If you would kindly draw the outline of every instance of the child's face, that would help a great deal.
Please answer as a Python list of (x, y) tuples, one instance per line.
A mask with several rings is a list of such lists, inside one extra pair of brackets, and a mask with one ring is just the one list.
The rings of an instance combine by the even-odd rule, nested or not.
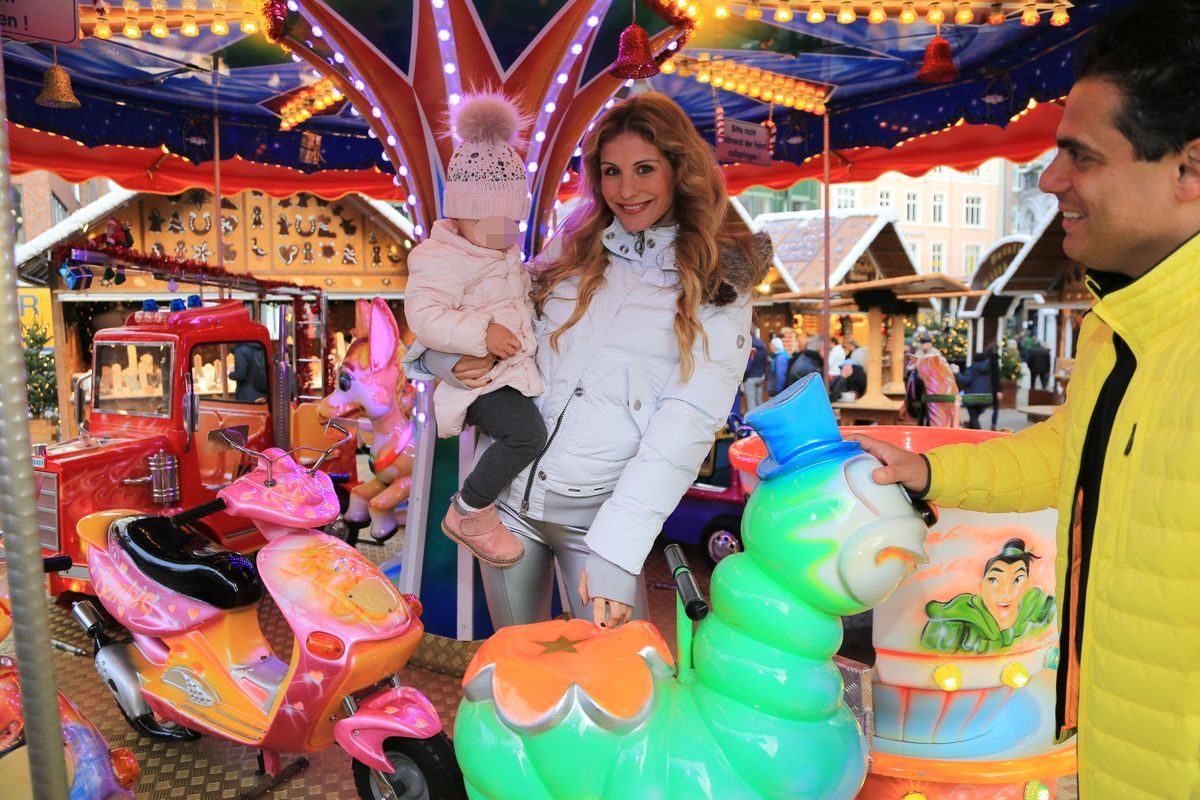
[(504, 250), (515, 244), (519, 237), (518, 223), (514, 220), (499, 216), (492, 216), (477, 220), (455, 219), (456, 223), (462, 236), (474, 245), (485, 248), (499, 250)]

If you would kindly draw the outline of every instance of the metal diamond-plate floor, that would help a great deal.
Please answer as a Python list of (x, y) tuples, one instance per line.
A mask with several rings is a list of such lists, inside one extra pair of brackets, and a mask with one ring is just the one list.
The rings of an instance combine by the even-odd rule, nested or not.
[[(142, 772), (136, 791), (139, 800), (232, 800), (256, 785), (256, 752), (211, 736), (184, 743), (151, 742), (138, 736), (127, 726), (109, 692), (102, 686), (89, 660), (54, 650), (55, 676), (59, 686), (105, 734), (110, 747), (127, 747), (135, 752)], [(268, 796), (271, 800), (350, 800), (357, 797), (348, 756), (338, 747), (308, 755), (311, 766)], [(675, 643), (674, 597), (669, 588), (670, 577), (660, 547), (656, 547), (645, 566), (649, 584), (650, 616), (674, 650)], [(405, 681), (425, 693), (440, 713), (447, 730), (451, 732), (461, 694), (459, 679), (410, 665), (401, 675)], [(285, 661), (291, 650), (290, 634), (280, 614), (267, 597), (259, 614), (263, 630)], [(51, 605), (51, 636), (89, 650), (89, 642), (65, 608)], [(361, 551), (371, 559), (382, 562), (399, 549), (399, 536), (383, 547), (364, 546)], [(700, 552), (689, 548), (689, 556), (703, 590), (707, 590), (709, 571)], [(1059, 781), (1058, 800), (1077, 800), (1074, 776)]]

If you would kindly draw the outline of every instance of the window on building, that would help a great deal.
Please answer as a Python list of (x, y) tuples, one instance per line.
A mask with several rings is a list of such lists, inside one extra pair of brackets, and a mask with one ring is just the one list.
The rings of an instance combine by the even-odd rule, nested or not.
[(931, 224), (935, 224), (940, 225), (945, 223), (945, 217), (944, 213), (946, 196), (944, 193), (933, 193), (931, 200)]
[(967, 176), (974, 177), (982, 177), (982, 167), (978, 167), (963, 173)]
[(915, 191), (906, 192), (905, 199), (905, 222), (915, 223), (919, 221), (919, 193)]
[(920, 242), (916, 241), (910, 241), (905, 243), (905, 246), (912, 261), (917, 270), (921, 272), (920, 249)]
[(970, 195), (965, 198), (964, 213), (964, 223), (966, 226), (979, 227), (983, 225), (983, 197), (976, 195)]
[(75, 200), (77, 204), (83, 204), (83, 198), (81, 192), (82, 188), (80, 184), (76, 183), (72, 185), (72, 193)]
[(67, 207), (57, 196), (51, 193), (52, 217), (52, 224), (56, 225), (66, 219), (69, 214)]
[(977, 268), (981, 255), (981, 246), (978, 244), (966, 244), (964, 248), (964, 260), (963, 262), (965, 275), (972, 275)]
[(878, 193), (878, 208), (891, 208), (893, 204), (893, 195), (891, 189), (880, 189)]
[(858, 207), (858, 187), (852, 186), (836, 186), (834, 198), (836, 209), (853, 209)]
[(944, 257), (945, 244), (940, 242), (931, 243), (930, 258), (930, 268), (931, 272), (945, 272)]
[(25, 241), (25, 236), (23, 215), (22, 192), (20, 186), (12, 185), (12, 211), (14, 219), (14, 242), (22, 245)]

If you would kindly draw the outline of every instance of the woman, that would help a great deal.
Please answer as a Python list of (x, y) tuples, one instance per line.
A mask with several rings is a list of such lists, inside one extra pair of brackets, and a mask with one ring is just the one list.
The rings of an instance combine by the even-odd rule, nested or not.
[[(556, 559), (567, 583), (573, 615), (613, 627), (646, 613), (641, 567), (664, 521), (694, 479), (739, 386), (750, 349), (750, 293), (770, 264), (770, 240), (739, 235), (713, 154), (680, 107), (663, 94), (644, 93), (612, 107), (597, 124), (583, 145), (583, 202), (533, 266), (538, 360), (546, 391), (536, 400), (550, 433), (546, 449), (500, 497), (502, 518), (524, 541), (526, 556), (508, 568), (482, 567), (489, 609), (496, 627), (548, 618)], [(464, 383), (481, 380), (494, 363), (488, 358), (462, 357), (452, 374)]]

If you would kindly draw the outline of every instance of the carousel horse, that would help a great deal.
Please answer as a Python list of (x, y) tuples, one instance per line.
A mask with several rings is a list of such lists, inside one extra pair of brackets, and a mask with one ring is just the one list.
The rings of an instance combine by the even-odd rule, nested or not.
[(691, 635), (691, 622), (681, 632), (678, 671), (662, 636), (647, 622), (634, 621), (609, 632), (578, 618), (502, 629), (479, 649), (464, 677), (464, 696), (455, 725), (456, 749), (471, 798), (539, 800), (558, 798), (787, 798), (791, 800), (848, 800), (857, 794), (867, 771), (868, 748), (856, 718), (843, 701), (843, 679), (832, 659), (843, 638), (840, 617), (865, 611), (883, 601), (926, 556), (924, 522), (900, 486), (875, 484), (871, 472), (880, 465), (854, 442), (842, 442), (819, 375), (807, 377), (746, 417), (766, 442), (770, 457), (758, 468), (762, 481), (749, 498), (743, 521), (744, 551), (722, 559), (711, 578), (712, 610)]
[(411, 486), (415, 447), (414, 424), (412, 418), (414, 393), (399, 362), (404, 352), (395, 318), (384, 300), (376, 297), (372, 302), (360, 298), (356, 304), (355, 338), (337, 371), (337, 388), (320, 402), (316, 415), (323, 422), (338, 417), (365, 417), (371, 423), (371, 467), (374, 477), (353, 488), (344, 520), (358, 527), (370, 523), (370, 535), (379, 542), (387, 541), (403, 523)]

